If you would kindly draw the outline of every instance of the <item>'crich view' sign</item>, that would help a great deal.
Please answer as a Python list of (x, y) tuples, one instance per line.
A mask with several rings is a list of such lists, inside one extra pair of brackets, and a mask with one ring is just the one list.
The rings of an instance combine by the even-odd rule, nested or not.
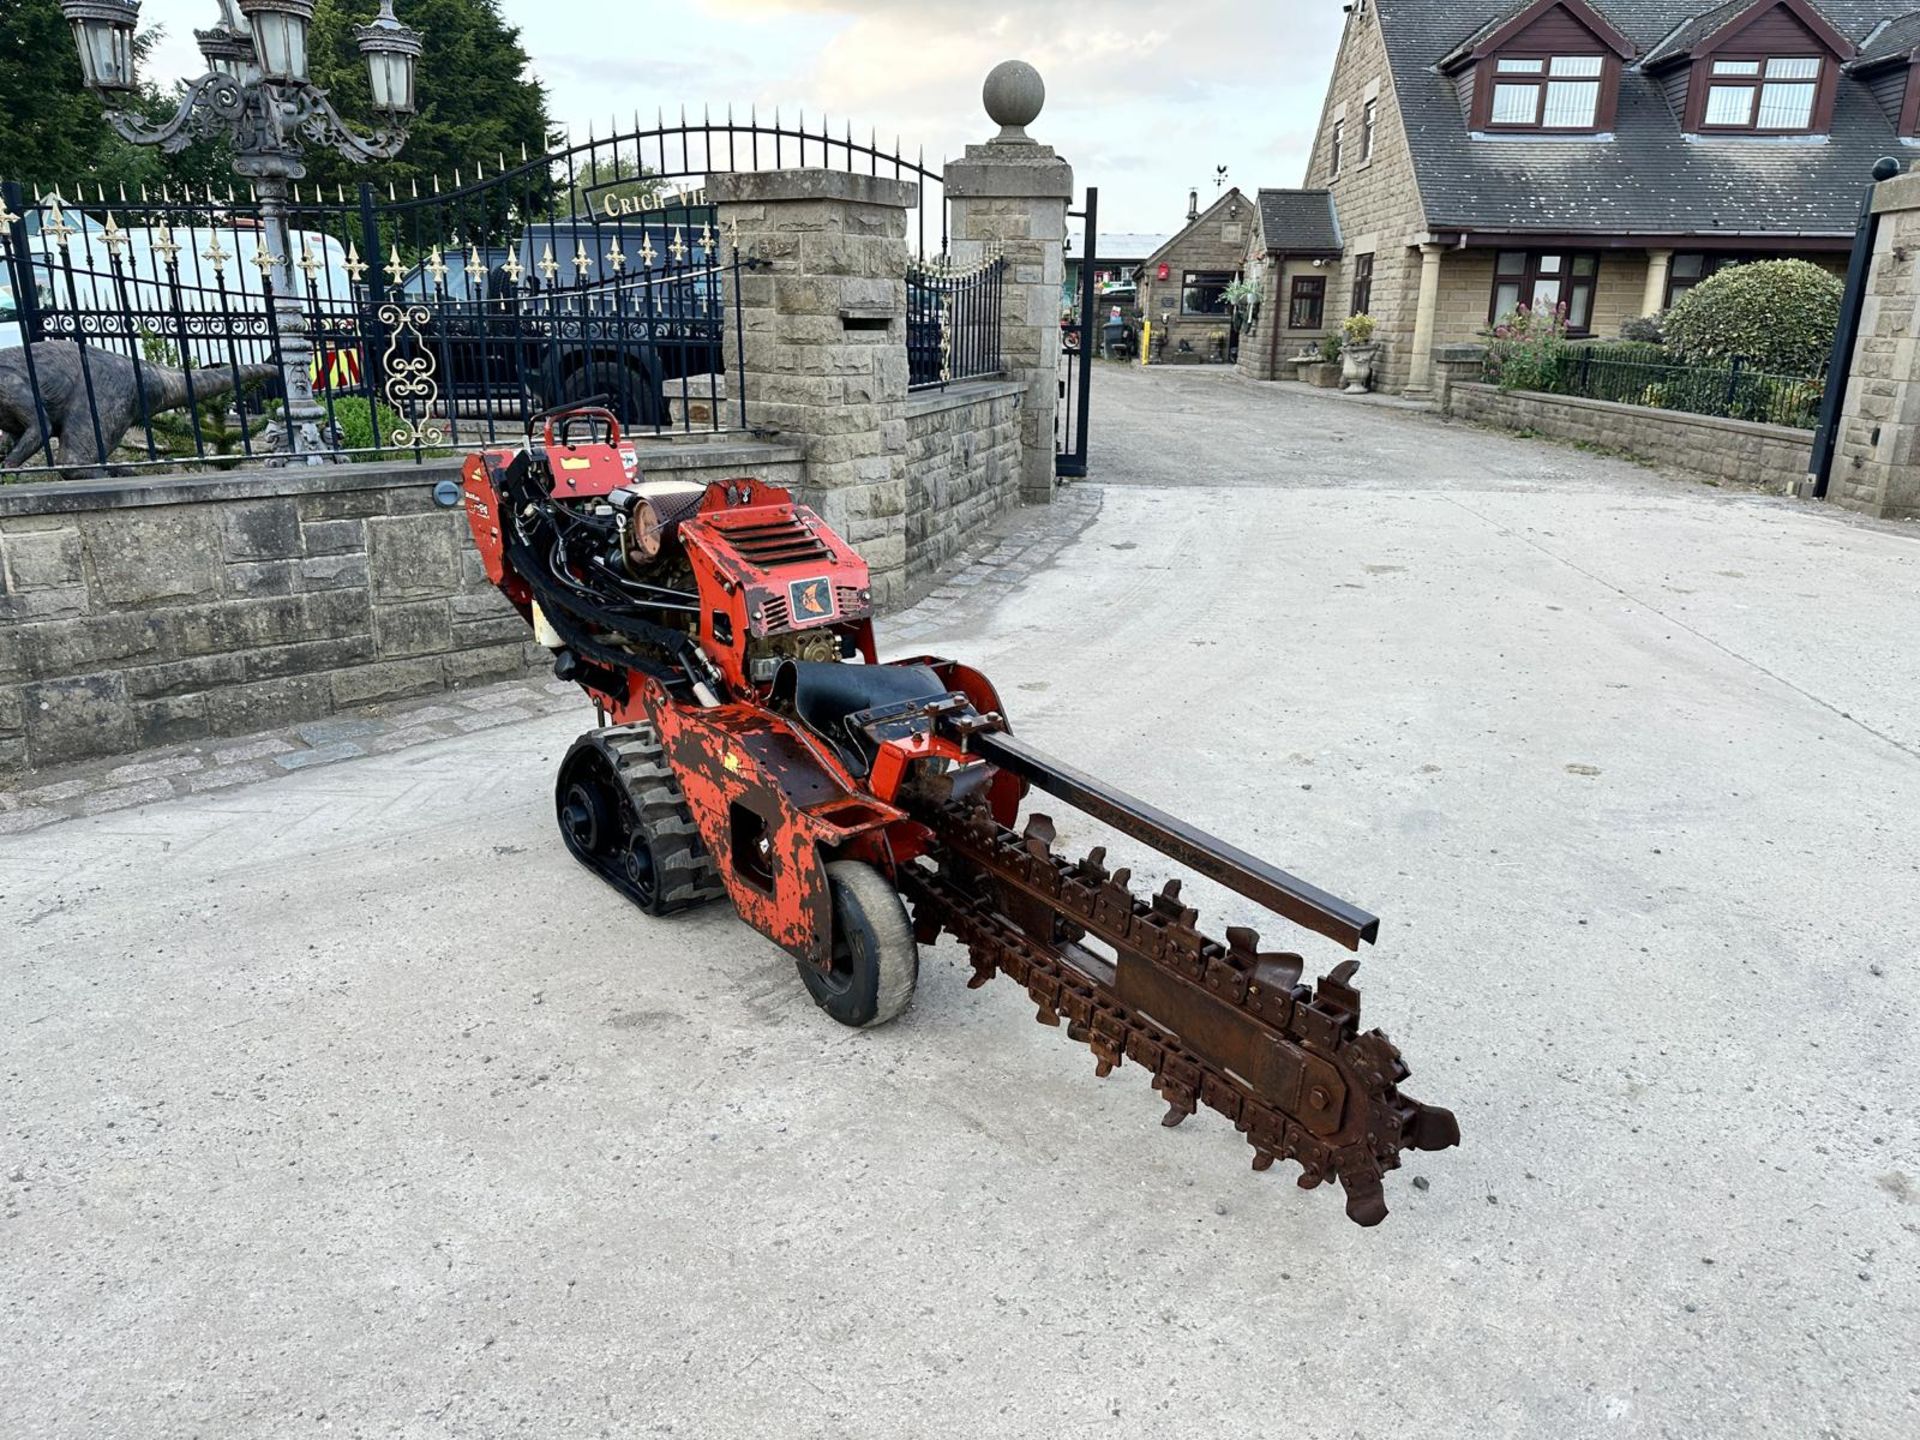
[(638, 182), (629, 179), (609, 182), (601, 186), (585, 188), (582, 192), (588, 199), (595, 220), (617, 220), (659, 212), (691, 210), (707, 206), (708, 202), (704, 185), (683, 191), (665, 193), (655, 192), (639, 194), (619, 193), (623, 187), (630, 187)]

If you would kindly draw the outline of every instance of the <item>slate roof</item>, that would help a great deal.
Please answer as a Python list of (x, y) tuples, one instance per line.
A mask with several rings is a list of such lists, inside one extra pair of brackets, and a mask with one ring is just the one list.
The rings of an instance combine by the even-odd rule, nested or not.
[(1263, 238), (1269, 253), (1339, 255), (1342, 244), (1332, 193), (1325, 189), (1261, 189), (1256, 193)]
[(1861, 44), (1861, 53), (1851, 68), (1860, 70), (1895, 59), (1904, 58), (1920, 46), (1920, 10), (1893, 19), (1867, 42)]
[[(1609, 234), (1844, 237), (1853, 234), (1862, 193), (1877, 157), (1910, 155), (1863, 82), (1846, 75), (1840, 81), (1830, 136), (1819, 138), (1685, 136), (1657, 83), (1638, 63), (1624, 71), (1612, 137), (1471, 137), (1453, 81), (1434, 68), (1476, 25), (1455, 0), (1376, 0), (1373, 7), (1385, 42), (1429, 229)], [(1593, 6), (1647, 54), (1685, 22), (1745, 7), (1746, 0), (1708, 10), (1676, 0), (1592, 0)], [(1859, 43), (1901, 2), (1893, 0), (1817, 0), (1819, 10), (1835, 28)]]
[(1693, 14), (1649, 50), (1644, 47), (1640, 64), (1651, 68), (1662, 59), (1681, 54), (1710, 38), (1750, 8), (1754, 0), (1728, 0), (1724, 4)]

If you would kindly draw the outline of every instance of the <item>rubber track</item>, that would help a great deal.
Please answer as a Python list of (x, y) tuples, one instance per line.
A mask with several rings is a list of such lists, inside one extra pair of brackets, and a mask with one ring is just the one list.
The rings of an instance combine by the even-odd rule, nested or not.
[[(650, 721), (596, 731), (590, 739), (609, 763), (625, 795), (628, 835), (635, 827), (652, 836), (659, 898), (649, 913), (670, 914), (722, 896), (726, 893)], [(577, 857), (638, 905), (642, 903), (616, 857), (604, 865), (575, 853)]]

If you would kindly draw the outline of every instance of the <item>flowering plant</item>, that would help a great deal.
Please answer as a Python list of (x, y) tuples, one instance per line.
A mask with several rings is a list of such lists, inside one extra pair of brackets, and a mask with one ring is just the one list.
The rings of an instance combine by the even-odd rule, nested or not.
[(1488, 343), (1487, 376), (1503, 389), (1550, 390), (1567, 349), (1567, 305), (1563, 302), (1554, 305), (1532, 306), (1522, 303), (1482, 334)]

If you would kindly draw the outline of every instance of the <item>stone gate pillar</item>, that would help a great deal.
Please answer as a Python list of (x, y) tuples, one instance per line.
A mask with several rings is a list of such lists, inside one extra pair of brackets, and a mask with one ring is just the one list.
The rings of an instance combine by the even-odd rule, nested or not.
[[(946, 164), (944, 176), (953, 259), (964, 265), (982, 261), (996, 245), (1008, 260), (1003, 284), (1001, 345), (1004, 372), (1027, 388), (1020, 411), (1021, 497), (1027, 503), (1048, 503), (1053, 491), (1060, 324), (1067, 208), (1073, 192), (1072, 168), (1049, 147), (1030, 139), (1024, 128), (1040, 114), (1046, 92), (1039, 73), (1023, 62), (1008, 60), (991, 71), (982, 90), (988, 116), (1003, 128), (988, 144), (968, 145), (963, 158)], [(1081, 363), (1089, 363), (1093, 345), (1089, 336)]]
[(742, 386), (749, 426), (772, 430), (806, 451), (805, 499), (868, 560), (876, 604), (889, 605), (903, 597), (906, 581), (906, 322), (907, 212), (917, 203), (918, 185), (886, 178), (817, 169), (713, 174), (707, 184), (722, 229), (757, 268), (740, 276), (738, 326), (729, 282), (724, 354), (728, 382)]
[(1920, 173), (1908, 173), (1877, 184), (1872, 206), (1879, 218), (1867, 289), (1838, 423), (1838, 435), (1828, 480), (1827, 499), (1843, 506), (1885, 519), (1920, 519)]

